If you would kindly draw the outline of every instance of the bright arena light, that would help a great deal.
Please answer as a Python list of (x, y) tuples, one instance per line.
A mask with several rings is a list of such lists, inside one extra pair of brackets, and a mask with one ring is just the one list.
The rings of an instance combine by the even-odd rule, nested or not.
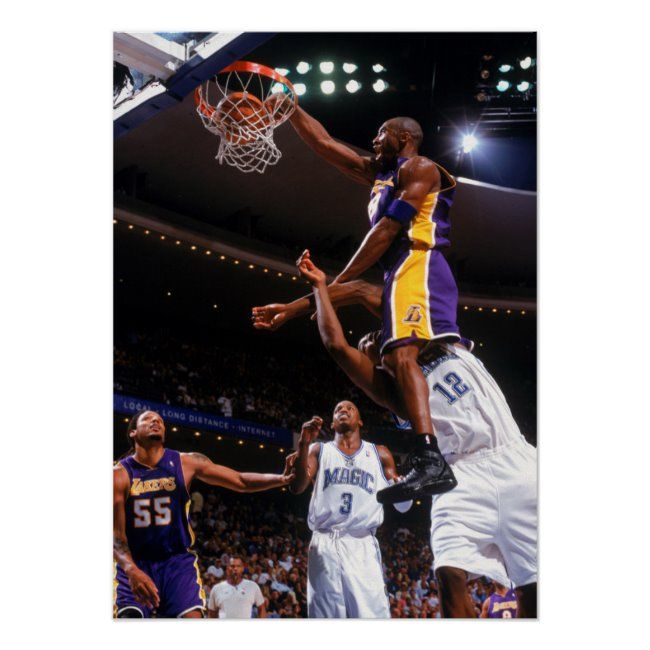
[(373, 89), (377, 92), (379, 93), (384, 91), (388, 86), (388, 85), (385, 81), (381, 79), (377, 79), (373, 84)]
[(532, 59), (529, 55), (519, 62), (522, 69), (527, 69), (531, 67), (532, 63)]
[(275, 68), (275, 71), (279, 73), (280, 75), (285, 76), (289, 73), (289, 69), (283, 68)]
[(311, 67), (308, 62), (302, 61), (297, 64), (296, 69), (298, 73), (303, 74), (307, 73), (311, 68)]
[(361, 84), (358, 81), (354, 80), (349, 80), (345, 87), (347, 91), (351, 93), (355, 93), (356, 92), (361, 88)]
[(527, 81), (522, 81), (517, 85), (517, 89), (521, 92), (526, 92), (530, 87), (530, 83)]
[(271, 88), (271, 92), (274, 93), (285, 92), (285, 87), (281, 82), (280, 84), (279, 82), (274, 84)]
[(462, 144), (463, 152), (468, 153), (472, 151), (476, 147), (478, 143), (478, 139), (472, 134), (468, 134), (463, 137)]
[(305, 94), (306, 92), (306, 85), (302, 83), (297, 83), (293, 85), (296, 95), (301, 96)]
[(321, 82), (320, 86), (323, 93), (326, 94), (332, 94), (335, 90), (335, 84), (334, 82), (330, 80), (326, 80), (326, 81)]
[(343, 71), (349, 74), (357, 70), (358, 66), (356, 64), (350, 63), (343, 63)]
[(509, 82), (504, 80), (500, 80), (497, 84), (496, 89), (500, 92), (504, 92), (510, 87), (510, 83)]
[(334, 68), (334, 63), (330, 61), (324, 61), (319, 64), (320, 71), (325, 74), (329, 74), (333, 72)]
[(508, 64), (504, 64), (499, 67), (499, 71), (503, 73), (506, 73), (513, 69), (513, 66)]
[(372, 70), (376, 73), (378, 73), (382, 72), (386, 70), (382, 64), (377, 63), (372, 66)]

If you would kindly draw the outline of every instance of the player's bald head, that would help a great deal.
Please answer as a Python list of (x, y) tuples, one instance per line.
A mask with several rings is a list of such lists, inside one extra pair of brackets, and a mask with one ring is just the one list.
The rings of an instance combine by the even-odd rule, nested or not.
[(397, 132), (404, 132), (409, 133), (416, 147), (421, 145), (423, 138), (423, 132), (421, 126), (417, 121), (410, 117), (400, 116), (401, 117), (396, 117), (389, 120), (389, 125), (399, 131)]

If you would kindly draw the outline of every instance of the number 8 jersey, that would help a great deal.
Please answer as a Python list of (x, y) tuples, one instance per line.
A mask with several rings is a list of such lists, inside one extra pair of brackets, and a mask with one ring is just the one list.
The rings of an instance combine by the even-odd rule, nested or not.
[(309, 508), (308, 521), (309, 528), (313, 531), (325, 532), (336, 531), (356, 534), (369, 532), (374, 534), (383, 521), (384, 515), (383, 506), (376, 501), (376, 492), (389, 485), (375, 445), (364, 441), (356, 452), (349, 456), (343, 453), (333, 442), (320, 443), (319, 463)]
[(119, 461), (126, 470), (130, 480), (129, 493), (125, 503), (126, 527), (127, 542), (134, 560), (161, 561), (173, 555), (186, 552), (194, 543), (194, 536), (189, 521), (190, 496), (185, 485), (182, 469), (180, 452), (166, 448), (163, 456), (154, 468), (139, 464), (132, 455)]

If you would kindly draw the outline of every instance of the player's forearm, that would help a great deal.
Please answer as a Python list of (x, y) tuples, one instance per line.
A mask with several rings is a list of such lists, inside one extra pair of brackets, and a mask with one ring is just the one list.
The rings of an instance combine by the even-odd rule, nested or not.
[(289, 487), (290, 491), (295, 494), (300, 494), (306, 490), (310, 482), (310, 478), (308, 469), (309, 449), (309, 443), (299, 442), (298, 447), (298, 455), (294, 467), (295, 476)]
[(126, 538), (125, 538), (114, 533), (113, 548), (113, 556), (118, 565), (128, 574), (130, 570), (137, 567), (131, 555)]
[[(362, 280), (353, 280), (342, 284), (336, 283), (328, 285), (328, 294), (334, 308), (356, 304), (360, 304), (373, 314), (379, 316), (381, 315), (381, 288)], [(293, 301), (287, 305), (287, 320), (311, 314), (315, 308), (313, 293)]]
[(329, 296), (328, 287), (323, 283), (314, 286), (314, 294), (317, 312), (317, 320), (319, 331), (323, 344), (330, 354), (335, 353), (337, 349), (341, 349), (348, 346), (344, 333)]
[(401, 226), (396, 222), (390, 219), (383, 218), (367, 235), (359, 248), (343, 271), (339, 275), (336, 279), (336, 283), (345, 283), (355, 279), (364, 272), (375, 264), (388, 249), (395, 238), (398, 231)]
[(321, 123), (304, 111), (300, 106), (297, 105), (289, 120), (298, 134), (305, 143), (317, 153), (322, 154), (324, 149), (333, 139)]
[(240, 473), (241, 487), (237, 491), (248, 493), (263, 491), (286, 485), (286, 481), (283, 475), (275, 474), (243, 473)]

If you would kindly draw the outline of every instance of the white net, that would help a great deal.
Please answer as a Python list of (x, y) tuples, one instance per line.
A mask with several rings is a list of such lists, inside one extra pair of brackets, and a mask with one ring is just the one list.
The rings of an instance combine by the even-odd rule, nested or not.
[(248, 62), (236, 62), (196, 89), (195, 96), (197, 111), (206, 129), (220, 138), (217, 160), (235, 167), (243, 172), (264, 172), (267, 166), (276, 164), (282, 155), (274, 141), (274, 129), (289, 118), (295, 107), (295, 95), (291, 83), (271, 68)]

